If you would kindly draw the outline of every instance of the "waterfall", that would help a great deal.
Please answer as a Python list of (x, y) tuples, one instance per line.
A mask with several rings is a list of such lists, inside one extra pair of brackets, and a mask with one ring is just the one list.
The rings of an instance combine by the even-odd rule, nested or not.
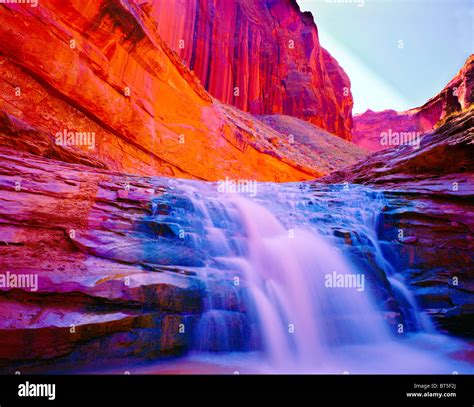
[(335, 248), (315, 231), (302, 229), (287, 230), (268, 209), (248, 200), (242, 198), (234, 202), (240, 213), (246, 233), (245, 241), (248, 247), (248, 252), (244, 274), (255, 308), (264, 345), (271, 361), (275, 366), (291, 365), (298, 366), (313, 365), (330, 352), (335, 343), (361, 343), (382, 341), (387, 339), (387, 331), (366, 293), (356, 287), (326, 287), (324, 283), (336, 273), (344, 281), (346, 275), (357, 273), (345, 259), (340, 251)]
[[(205, 309), (195, 329), (193, 349), (199, 353), (257, 352), (268, 370), (275, 372), (328, 372), (354, 370), (364, 372), (400, 370), (404, 361), (417, 360), (416, 367), (429, 372), (450, 368), (401, 339), (387, 321), (386, 312), (374, 292), (381, 291), (383, 296), (394, 295), (401, 313), (399, 322), (406, 325), (404, 318), (412, 319), (413, 330), (419, 333), (434, 334), (427, 316), (422, 316), (402, 277), (384, 257), (376, 233), (378, 217), (385, 203), (383, 195), (366, 188), (353, 186), (348, 192), (340, 188), (305, 184), (260, 184), (257, 196), (251, 197), (240, 194), (218, 193), (214, 184), (181, 180), (177, 187), (189, 200), (194, 211), (188, 232), (194, 246), (207, 254), (206, 265), (197, 272), (206, 289)], [(447, 347), (446, 338), (438, 336), (435, 342), (430, 339), (431, 348)], [(356, 261), (366, 252), (373, 256), (376, 265)], [(371, 357), (378, 361), (375, 369), (369, 361)], [(403, 352), (404, 356), (397, 356), (396, 352)]]

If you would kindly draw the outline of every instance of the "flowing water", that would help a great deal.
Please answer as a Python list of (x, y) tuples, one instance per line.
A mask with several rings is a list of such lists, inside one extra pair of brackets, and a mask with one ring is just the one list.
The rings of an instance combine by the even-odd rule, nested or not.
[(428, 317), (418, 310), (415, 298), (406, 285), (402, 276), (387, 260), (377, 236), (380, 215), (387, 202), (381, 193), (359, 186), (326, 186), (301, 183), (280, 184), (260, 183), (256, 194), (219, 193), (215, 184), (193, 181), (169, 180), (169, 187), (187, 203), (179, 216), (186, 221), (186, 234), (193, 246), (206, 254), (205, 265), (195, 270), (206, 289), (205, 311), (194, 329), (192, 350), (188, 356), (177, 362), (177, 366), (201, 362), (220, 367), (216, 371), (234, 371), (256, 373), (445, 373), (472, 371), (472, 367), (451, 359), (449, 355), (462, 348), (463, 343), (437, 333)]

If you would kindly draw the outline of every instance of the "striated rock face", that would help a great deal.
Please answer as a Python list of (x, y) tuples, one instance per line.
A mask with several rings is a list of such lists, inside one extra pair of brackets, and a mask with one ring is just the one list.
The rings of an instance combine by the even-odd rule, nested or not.
[[(52, 0), (35, 7), (3, 3), (0, 7), (0, 144), (44, 156), (129, 173), (215, 180), (228, 177), (269, 181), (292, 181), (308, 179), (324, 174), (318, 167), (286, 157), (271, 143), (277, 132), (237, 110), (230, 109), (210, 97), (194, 74), (188, 70), (157, 34), (155, 17), (160, 13), (160, 21), (169, 20), (163, 5), (174, 2), (161, 2), (150, 8), (118, 0), (85, 1), (73, 0), (67, 2)], [(328, 120), (341, 135), (344, 131), (338, 123), (345, 122), (338, 110), (339, 98), (331, 82), (337, 81), (338, 69), (334, 63), (330, 74), (325, 75), (314, 25), (304, 25), (306, 39), (314, 48), (298, 43), (294, 51), (311, 63), (308, 72), (299, 79), (300, 73), (291, 73), (286, 88), (294, 90), (284, 104), (294, 109), (315, 109), (323, 114), (315, 122), (321, 124)], [(293, 6), (277, 2), (266, 12), (269, 19), (271, 11), (283, 17), (287, 24), (299, 24), (301, 17)], [(283, 111), (277, 91), (275, 97), (265, 94), (265, 99)], [(276, 72), (265, 78), (266, 86), (277, 89), (284, 85), (275, 86)], [(308, 98), (302, 98), (301, 90), (311, 88), (319, 89)], [(222, 78), (223, 67), (215, 66), (212, 78)], [(288, 66), (289, 60), (278, 63), (264, 63), (266, 67)], [(221, 6), (234, 9), (232, 3), (222, 2)], [(206, 49), (195, 49), (206, 56)], [(215, 82), (215, 88), (227, 88)], [(194, 10), (190, 3), (184, 10)], [(302, 32), (298, 31), (294, 36), (299, 38)], [(256, 55), (254, 49), (247, 55)]]
[(376, 112), (370, 111), (354, 116), (353, 142), (358, 145), (370, 151), (377, 151), (398, 145), (393, 138), (394, 143), (383, 143), (381, 135), (385, 133), (422, 133), (432, 130), (441, 121), (450, 115), (467, 109), (474, 103), (474, 55), (471, 55), (458, 73), (439, 94), (432, 98), (422, 106), (402, 112), (391, 110)]
[(398, 142), (390, 143), (386, 137), (384, 140), (384, 135), (396, 133), (406, 133), (409, 138), (415, 138), (425, 131), (431, 130), (438, 119), (431, 117), (426, 117), (414, 109), (403, 112), (398, 112), (394, 110), (387, 110), (379, 112), (368, 110), (365, 113), (354, 116), (353, 142), (360, 147), (373, 152), (395, 147)]
[[(86, 166), (64, 163), (0, 147), (0, 265), (2, 282), (0, 290), (0, 372), (46, 370), (49, 363), (56, 369), (73, 365), (79, 370), (82, 365), (93, 366), (96, 360), (108, 359), (108, 364), (130, 360), (147, 359), (165, 355), (178, 355), (192, 346), (191, 336), (194, 326), (201, 316), (206, 289), (197, 275), (208, 254), (194, 248), (189, 237), (180, 238), (178, 224), (186, 231), (189, 227), (186, 216), (192, 216), (194, 210), (189, 200), (173, 191), (173, 178), (150, 178), (120, 175)], [(220, 308), (236, 310), (236, 305), (221, 303)]]
[(350, 81), (341, 67), (319, 43), (317, 28), (310, 13), (302, 13), (294, 0), (148, 0), (136, 2), (155, 23), (161, 36), (194, 72), (211, 95), (226, 103), (255, 114), (283, 114), (298, 117), (314, 124), (347, 140), (351, 138), (353, 100), (350, 91)]
[[(434, 179), (439, 180), (457, 173), (460, 180), (467, 177), (474, 172), (474, 106), (465, 112), (448, 118), (440, 127), (433, 131), (422, 135), (419, 146), (403, 145), (392, 149), (380, 151), (371, 155), (355, 165), (333, 173), (321, 180), (328, 182), (348, 182), (381, 185), (387, 188), (400, 190), (418, 188), (422, 191), (426, 183)], [(471, 193), (472, 184), (466, 182), (462, 191), (466, 192), (466, 188)], [(450, 193), (452, 185), (447, 185), (441, 190), (446, 193)]]
[[(230, 349), (243, 351), (259, 342), (249, 341), (249, 325), (246, 315), (246, 287), (234, 285), (235, 271), (209, 246), (211, 237), (221, 233), (221, 240), (232, 242), (241, 234), (241, 229), (232, 230), (223, 222), (213, 227), (205, 220), (204, 212), (220, 213), (219, 201), (222, 197), (217, 183), (193, 182), (164, 177), (147, 177), (124, 175), (88, 166), (72, 164), (0, 147), (0, 372), (10, 374), (18, 369), (21, 373), (105, 368), (111, 369), (165, 356), (176, 356), (192, 350), (221, 350), (219, 338), (228, 332)], [(208, 201), (194, 201), (197, 184)], [(204, 341), (196, 342), (202, 336)]]
[(419, 150), (406, 146), (377, 152), (355, 165), (324, 178), (321, 182), (332, 183), (357, 183), (375, 186), (391, 198), (378, 225), (378, 238), (384, 245), (387, 258), (404, 276), (421, 307), (433, 316), (439, 328), (448, 332), (474, 337), (474, 275), (472, 265), (474, 261), (474, 217), (472, 211), (472, 202), (474, 198), (474, 117), (472, 108), (461, 114), (453, 115), (435, 130), (423, 136)]

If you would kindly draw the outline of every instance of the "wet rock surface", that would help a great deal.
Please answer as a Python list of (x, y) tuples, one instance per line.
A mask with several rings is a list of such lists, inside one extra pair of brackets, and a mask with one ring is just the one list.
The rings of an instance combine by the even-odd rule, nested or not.
[[(174, 198), (168, 187), (154, 180), (132, 176), (124, 176), (87, 167), (50, 160), (2, 149), (0, 156), (0, 258), (2, 274), (12, 276), (35, 276), (38, 284), (22, 286), (10, 279), (0, 290), (0, 363), (2, 371), (9, 372), (13, 369), (37, 369), (53, 360), (60, 361), (66, 366), (76, 360), (85, 365), (93, 363), (95, 359), (136, 357), (147, 358), (165, 354), (176, 355), (189, 348), (192, 329), (202, 311), (205, 288), (195, 276), (204, 255), (195, 251), (186, 239), (179, 238), (165, 223), (143, 229), (144, 219), (152, 213), (152, 200), (170, 194), (168, 202), (175, 210), (180, 196)], [(169, 214), (170, 208), (162, 205), (159, 211)], [(180, 324), (187, 327), (181, 334)]]
[[(248, 315), (244, 279), (239, 289), (235, 285), (237, 259), (223, 256), (224, 252), (246, 256), (238, 220), (227, 223), (230, 208), (222, 205), (216, 184), (156, 177), (151, 178), (114, 173), (103, 169), (62, 162), (2, 148), (0, 156), (0, 258), (2, 270), (12, 275), (37, 275), (37, 287), (3, 287), (0, 291), (1, 310), (0, 317), (0, 368), (2, 372), (68, 371), (100, 367), (104, 360), (119, 369), (128, 361), (145, 361), (183, 354), (192, 349), (207, 351), (237, 350), (247, 351), (259, 348), (259, 339)], [(328, 183), (260, 184), (255, 201), (269, 208), (288, 230), (309, 224), (343, 251), (360, 272), (365, 274), (368, 289), (383, 311), (383, 317), (393, 327), (402, 322), (408, 332), (418, 329), (416, 314), (393, 286), (385, 260), (399, 271), (415, 296), (418, 307), (433, 317), (439, 329), (452, 334), (471, 337), (473, 290), (473, 220), (470, 205), (472, 194), (468, 188), (445, 191), (436, 178), (420, 171), (418, 181), (400, 191), (390, 180), (403, 174), (380, 175), (375, 189), (371, 185), (370, 172), (362, 166), (380, 159), (373, 156), (350, 172), (358, 182), (361, 178), (370, 186), (359, 186), (352, 180), (346, 184), (333, 178)], [(456, 136), (467, 122), (461, 118), (444, 129), (453, 131), (453, 142), (446, 144), (454, 148), (466, 138)], [(413, 168), (407, 161), (414, 158), (397, 154), (393, 168), (403, 161), (401, 168)], [(470, 185), (470, 181), (462, 184), (456, 173), (449, 175), (461, 185)], [(436, 138), (425, 145), (426, 149), (436, 147)], [(418, 152), (421, 156), (427, 152), (422, 147)]]
[(424, 135), (419, 149), (407, 146), (390, 149), (373, 154), (363, 161), (342, 171), (338, 171), (321, 180), (326, 183), (349, 187), (353, 183), (373, 186), (386, 194), (389, 203), (383, 210), (378, 227), (378, 237), (383, 244), (389, 260), (402, 271), (420, 306), (432, 316), (441, 330), (470, 337), (474, 335), (473, 327), (474, 279), (473, 269), (474, 259), (474, 216), (472, 210), (474, 195), (474, 122), (472, 110), (453, 116), (437, 129)]

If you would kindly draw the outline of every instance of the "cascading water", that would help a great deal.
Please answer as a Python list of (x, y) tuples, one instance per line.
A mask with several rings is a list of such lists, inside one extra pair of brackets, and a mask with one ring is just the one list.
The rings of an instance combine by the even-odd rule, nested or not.
[(276, 367), (307, 368), (317, 365), (336, 343), (350, 342), (354, 343), (377, 342), (387, 339), (387, 332), (380, 318), (364, 292), (356, 287), (348, 287), (342, 292), (336, 292), (338, 288), (329, 288), (325, 286), (326, 278), (334, 273), (343, 279), (355, 273), (339, 251), (333, 247), (316, 232), (302, 229), (287, 230), (268, 209), (245, 199), (233, 200), (241, 215), (246, 233), (245, 242), (248, 246), (248, 253), (243, 271), (259, 322), (264, 348), (267, 352), (271, 363)]
[[(214, 184), (191, 181), (175, 181), (177, 187), (191, 202), (195, 213), (188, 230), (195, 247), (207, 254), (206, 265), (197, 273), (206, 288), (205, 310), (194, 331), (194, 348), (199, 358), (214, 351), (224, 361), (232, 351), (255, 355), (255, 372), (311, 372), (340, 373), (344, 371), (373, 373), (378, 372), (402, 372), (449, 373), (460, 368), (455, 364), (445, 361), (438, 352), (456, 349), (456, 341), (434, 333), (430, 321), (417, 310), (415, 301), (402, 279), (383, 255), (376, 233), (378, 217), (385, 203), (382, 195), (366, 188), (353, 186), (348, 190), (325, 186), (315, 187), (309, 184), (259, 184), (258, 195), (254, 198), (231, 193), (218, 193)], [(392, 295), (396, 298), (400, 313), (398, 324), (391, 328), (385, 317), (388, 312), (379, 305), (384, 295)], [(419, 334), (402, 336), (395, 328), (402, 326), (410, 327)], [(367, 252), (374, 258), (373, 263), (359, 261)]]

